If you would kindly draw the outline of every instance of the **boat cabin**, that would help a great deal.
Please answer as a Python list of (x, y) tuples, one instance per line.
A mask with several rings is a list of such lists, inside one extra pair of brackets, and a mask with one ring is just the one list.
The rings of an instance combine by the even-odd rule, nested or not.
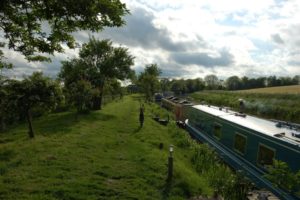
[(300, 170), (300, 132), (299, 125), (278, 121), (273, 121), (259, 118), (230, 110), (227, 108), (218, 107), (206, 105), (195, 105), (187, 108), (187, 117), (188, 115), (187, 125), (194, 130), (194, 133), (200, 140), (206, 138), (210, 140), (213, 147), (215, 143), (220, 146), (225, 150), (239, 159), (244, 164), (251, 168), (259, 171), (262, 173), (266, 170), (269, 165), (272, 165), (274, 159), (286, 162), (294, 172)]

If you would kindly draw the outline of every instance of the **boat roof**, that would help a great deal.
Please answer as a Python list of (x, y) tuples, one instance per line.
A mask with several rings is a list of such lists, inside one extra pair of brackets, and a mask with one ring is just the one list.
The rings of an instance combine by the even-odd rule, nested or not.
[(296, 145), (300, 146), (300, 132), (299, 127), (294, 127), (296, 128), (285, 126), (278, 127), (278, 123), (270, 120), (263, 119), (256, 117), (248, 115), (243, 115), (235, 111), (230, 110), (226, 108), (219, 107), (206, 105), (195, 105), (194, 108), (215, 116), (234, 123), (247, 128), (254, 130), (258, 132), (275, 138)]

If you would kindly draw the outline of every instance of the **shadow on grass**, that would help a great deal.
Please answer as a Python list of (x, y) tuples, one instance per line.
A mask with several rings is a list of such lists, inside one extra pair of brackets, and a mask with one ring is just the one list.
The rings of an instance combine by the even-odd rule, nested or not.
[(140, 126), (134, 130), (134, 133), (138, 133), (142, 128), (142, 126)]
[(67, 113), (63, 113), (53, 114), (35, 121), (34, 124), (35, 131), (38, 133), (42, 133), (43, 135), (47, 135), (61, 133), (68, 133), (72, 132), (72, 127), (78, 124), (85, 122), (106, 121), (108, 121), (113, 119), (116, 117), (113, 115), (105, 114), (98, 112), (91, 112), (87, 114), (77, 114), (73, 112), (65, 112)]
[(165, 184), (164, 185), (162, 193), (163, 197), (164, 200), (169, 198), (169, 196), (172, 186), (172, 181), (170, 180), (166, 180)]
[(144, 97), (140, 95), (135, 95), (130, 97), (132, 98), (132, 99), (136, 101), (144, 101)]

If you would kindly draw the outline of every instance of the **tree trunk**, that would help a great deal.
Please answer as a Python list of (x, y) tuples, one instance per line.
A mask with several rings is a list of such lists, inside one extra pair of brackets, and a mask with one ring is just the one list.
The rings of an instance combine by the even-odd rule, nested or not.
[(4, 117), (0, 117), (1, 118), (0, 131), (4, 131), (6, 129), (6, 125), (5, 122)]
[(104, 81), (102, 81), (102, 85), (100, 86), (99, 87), (99, 91), (100, 89), (99, 95), (98, 97), (94, 97), (92, 101), (93, 101), (93, 110), (101, 110), (102, 108), (102, 99), (103, 95)]
[(32, 124), (32, 118), (31, 113), (29, 108), (26, 112), (26, 119), (27, 117), (29, 131), (28, 132), (30, 138), (34, 138), (34, 132)]
[(101, 108), (101, 98), (99, 97), (93, 97), (92, 102), (93, 102), (92, 109), (95, 110), (100, 110)]
[(102, 104), (103, 92), (101, 90), (99, 97), (100, 111), (102, 108)]

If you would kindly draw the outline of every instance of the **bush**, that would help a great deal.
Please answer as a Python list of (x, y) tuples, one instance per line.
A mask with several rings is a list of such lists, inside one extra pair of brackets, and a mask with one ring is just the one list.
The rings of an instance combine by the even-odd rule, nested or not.
[(168, 127), (168, 131), (171, 135), (172, 139), (173, 137), (175, 141), (175, 145), (182, 148), (187, 148), (191, 146), (192, 140), (186, 131), (183, 130), (177, 127), (178, 126), (174, 123), (176, 122), (171, 122)]
[(289, 192), (295, 193), (299, 195), (300, 193), (300, 169), (297, 173), (293, 173), (289, 167), (285, 162), (277, 160), (274, 160), (274, 165), (269, 168), (269, 172), (265, 176), (266, 178), (272, 182), (275, 186), (283, 189)]

